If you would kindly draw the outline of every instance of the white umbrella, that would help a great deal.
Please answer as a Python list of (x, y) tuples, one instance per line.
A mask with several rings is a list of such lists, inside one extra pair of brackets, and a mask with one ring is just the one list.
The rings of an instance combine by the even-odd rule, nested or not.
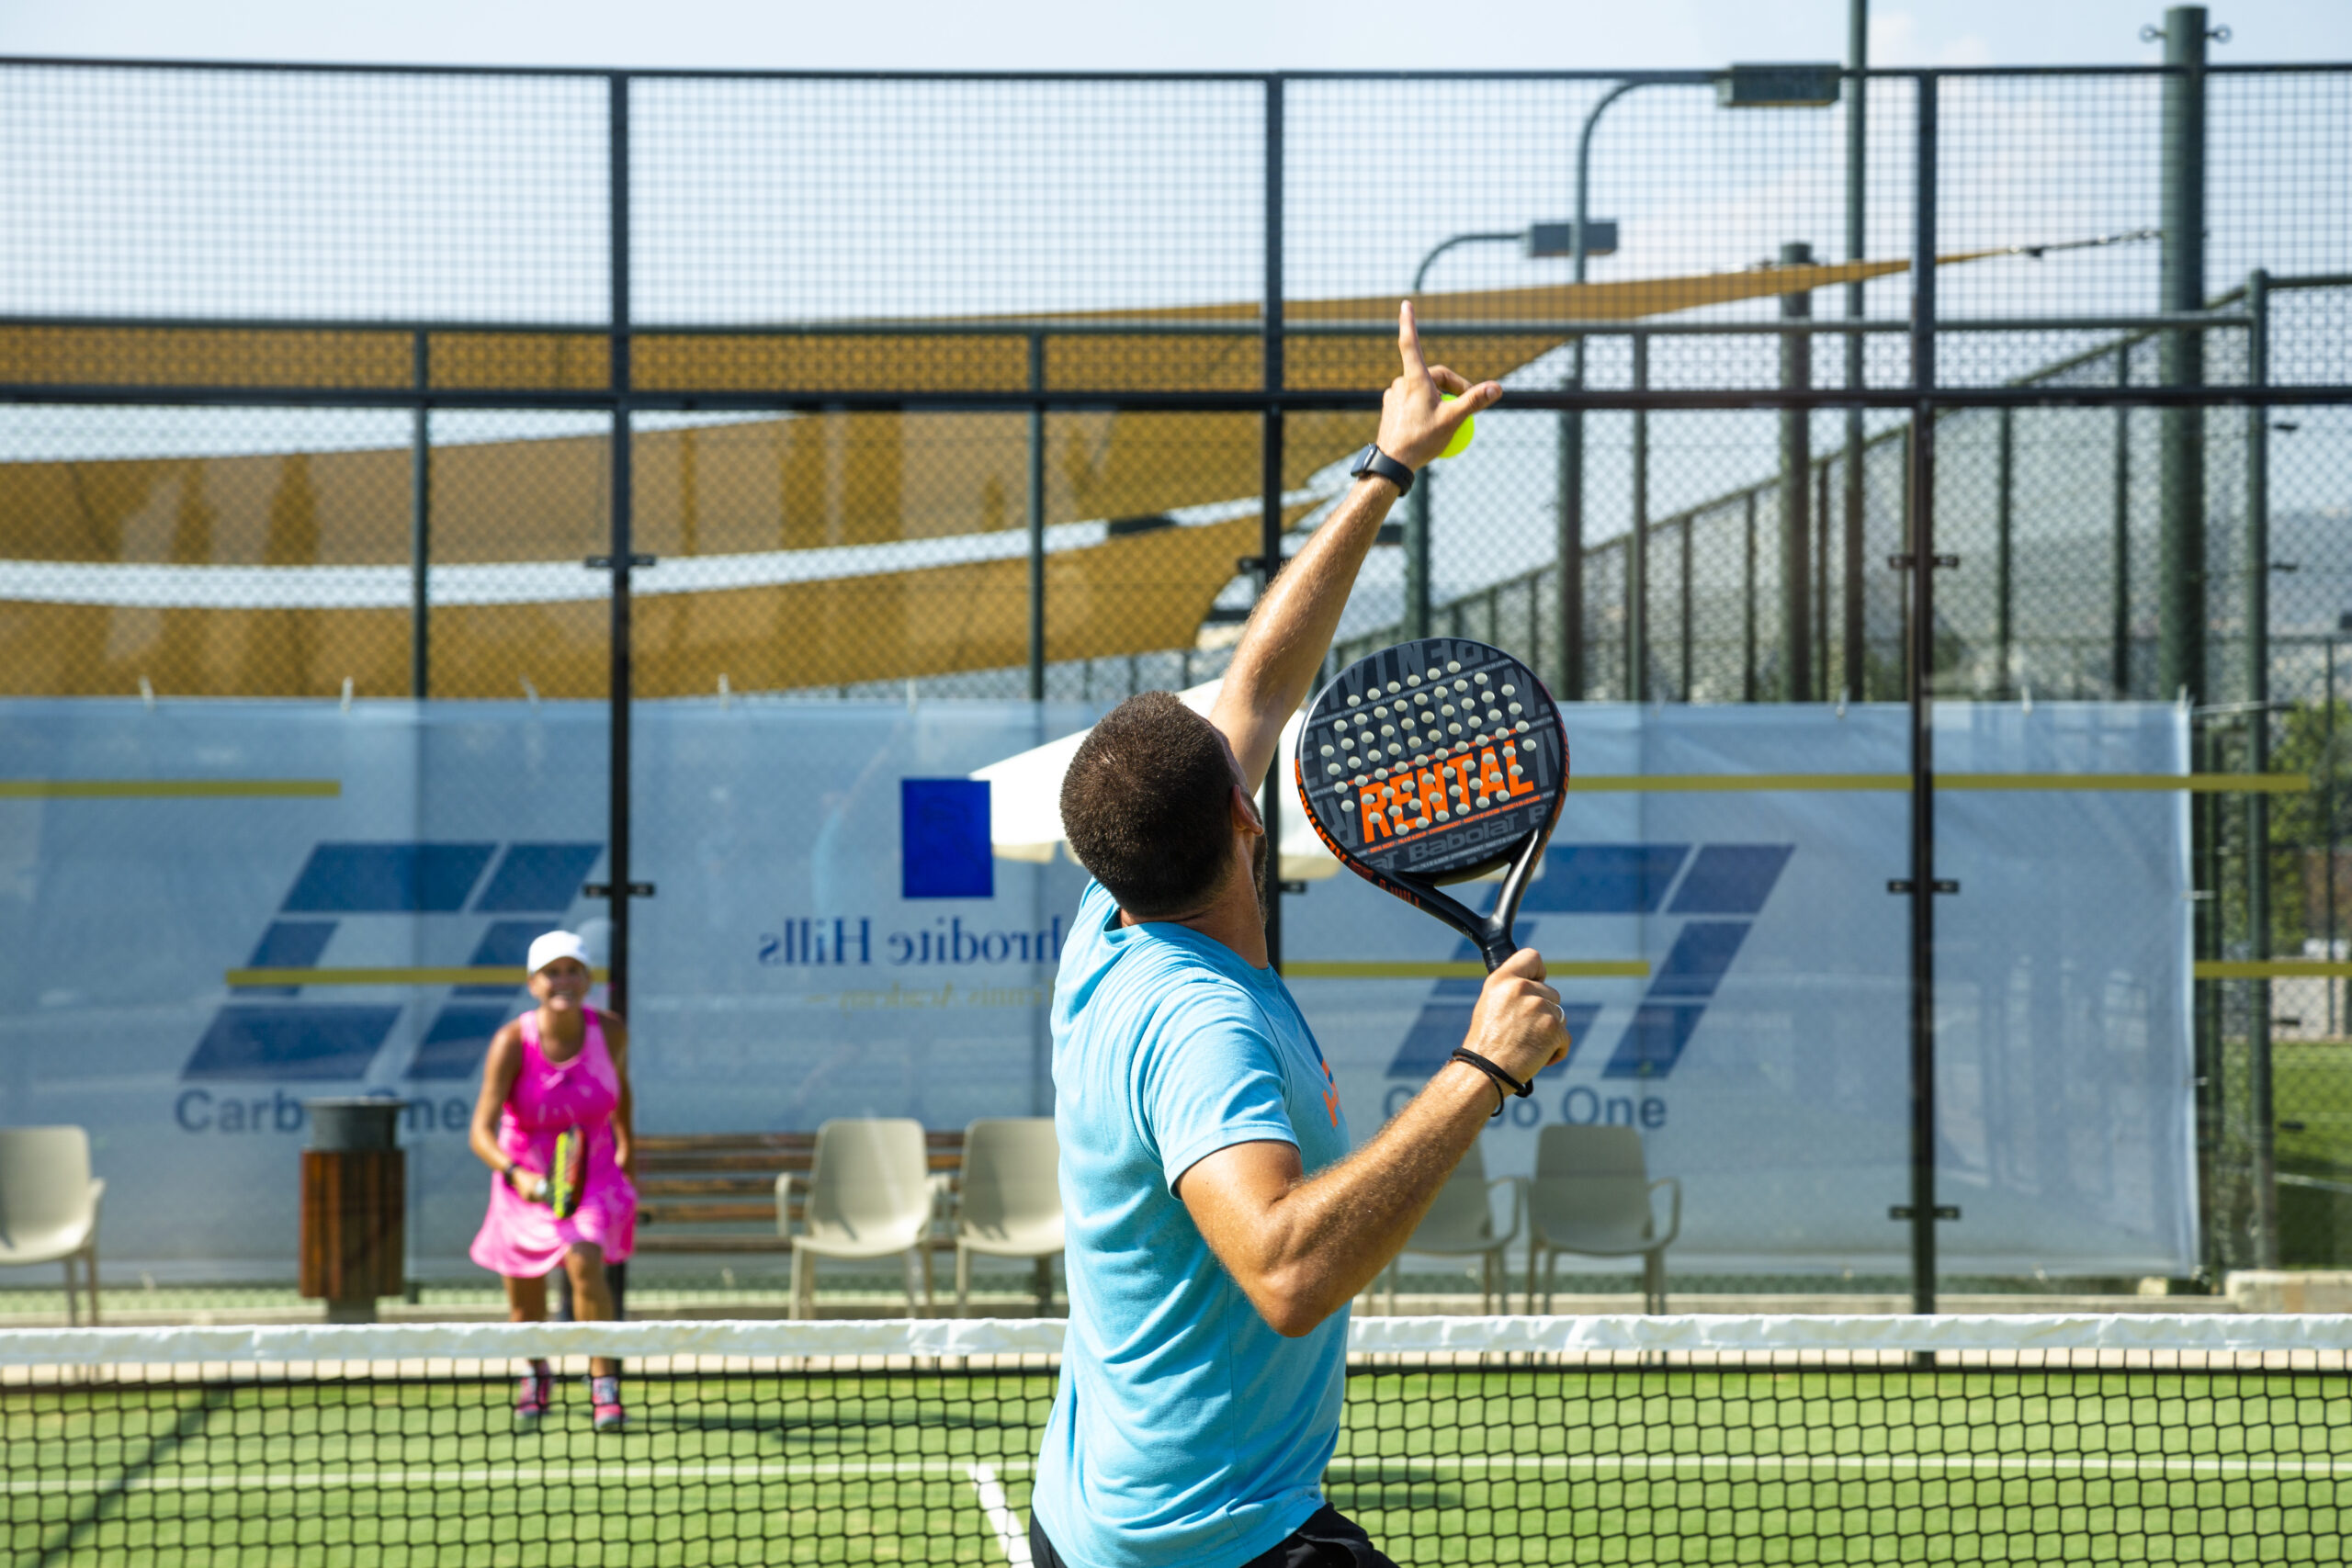
[[(968, 776), (990, 783), (992, 852), (998, 857), (1044, 864), (1066, 840), (1058, 807), (1062, 781), (1071, 759), (1090, 731), (1080, 731), (978, 770)], [(1293, 761), (1303, 710), (1292, 716), (1282, 735), (1274, 766), (1287, 785), (1281, 824), (1281, 876), (1285, 880), (1323, 880), (1335, 874), (1340, 867), (1309, 824), (1297, 791)], [(1187, 706), (1206, 716), (1221, 686), (1221, 680), (1200, 684), (1179, 694)]]

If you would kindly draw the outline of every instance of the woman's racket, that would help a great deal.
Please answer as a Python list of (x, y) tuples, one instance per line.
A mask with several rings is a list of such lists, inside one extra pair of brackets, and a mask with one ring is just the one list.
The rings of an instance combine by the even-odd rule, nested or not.
[(585, 1180), (587, 1134), (583, 1128), (572, 1127), (561, 1132), (556, 1140), (552, 1171), (548, 1176), (548, 1202), (556, 1220), (569, 1219), (578, 1211)]
[[(1517, 949), (1511, 927), (1525, 888), (1559, 815), (1570, 773), (1562, 716), (1534, 675), (1521, 661), (1487, 645), (1458, 638), (1431, 638), (1397, 645), (1350, 665), (1317, 696), (1302, 727), (1295, 761), (1300, 791), (1311, 823), (1342, 865), (1449, 924), (1473, 941), (1490, 973)], [(1509, 867), (1493, 915), (1482, 917), (1439, 888)]]

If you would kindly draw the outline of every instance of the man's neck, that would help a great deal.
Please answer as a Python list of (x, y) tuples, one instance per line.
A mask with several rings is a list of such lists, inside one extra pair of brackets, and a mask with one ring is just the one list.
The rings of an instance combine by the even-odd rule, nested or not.
[[(1264, 922), (1253, 886), (1242, 877), (1232, 877), (1216, 899), (1197, 913), (1167, 918), (1158, 922), (1181, 925), (1220, 942), (1231, 949), (1253, 968), (1266, 968), (1268, 962)], [(1121, 910), (1121, 924), (1127, 926), (1149, 923)]]

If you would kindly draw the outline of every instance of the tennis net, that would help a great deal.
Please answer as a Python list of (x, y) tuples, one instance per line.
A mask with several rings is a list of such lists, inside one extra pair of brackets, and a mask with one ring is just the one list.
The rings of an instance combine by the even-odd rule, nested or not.
[[(1059, 1365), (1059, 1322), (673, 1323), (0, 1331), (0, 1538), (11, 1565), (275, 1562), (511, 1563), (1027, 1562), (1028, 1489)], [(1352, 1326), (1346, 1417), (1325, 1491), (1400, 1562), (2342, 1562), (2352, 1549), (2352, 1318), (2213, 1315), (2030, 1317), (1360, 1318)], [(590, 1352), (625, 1356), (628, 1427), (596, 1434), (581, 1379)], [(531, 1355), (555, 1357), (557, 1401), (536, 1430), (515, 1429), (514, 1383)]]

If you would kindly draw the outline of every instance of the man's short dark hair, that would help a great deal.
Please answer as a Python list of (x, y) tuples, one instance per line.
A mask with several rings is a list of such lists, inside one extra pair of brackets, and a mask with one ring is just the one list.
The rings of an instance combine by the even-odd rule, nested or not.
[(1210, 722), (1163, 690), (1131, 696), (1098, 723), (1076, 753), (1062, 783), (1061, 818), (1073, 854), (1131, 915), (1149, 918), (1184, 913), (1199, 908), (1215, 893), (1231, 863), (1233, 831), (1228, 802), (1237, 781), (1222, 739)]

